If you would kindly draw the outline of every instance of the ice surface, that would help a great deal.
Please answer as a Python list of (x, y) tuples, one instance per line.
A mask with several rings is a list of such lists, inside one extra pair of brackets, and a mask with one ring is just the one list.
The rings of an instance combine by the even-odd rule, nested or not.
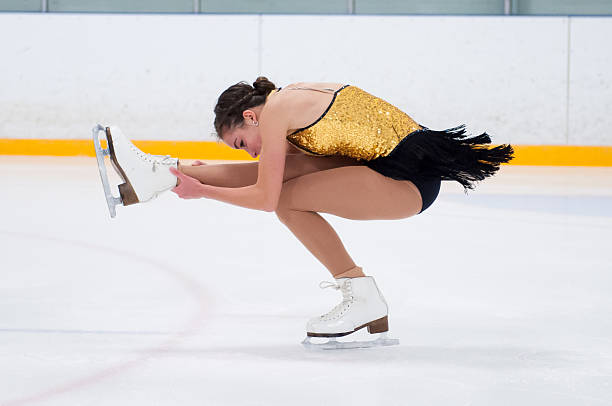
[(94, 158), (42, 158), (0, 157), (0, 405), (9, 405), (407, 405), (612, 405), (612, 168), (505, 167), (466, 196), (457, 185), (444, 183), (439, 199), (423, 215), (397, 221), (352, 221), (325, 214), (358, 264), (375, 277), (390, 306), (390, 337), (401, 339), (398, 346), (338, 351), (307, 351), (301, 344), (308, 318), (326, 312), (341, 300), (339, 295), (321, 291), (316, 285), (330, 276), (275, 216), (210, 200), (182, 201), (169, 192), (151, 203), (117, 208), (117, 218), (110, 220)]

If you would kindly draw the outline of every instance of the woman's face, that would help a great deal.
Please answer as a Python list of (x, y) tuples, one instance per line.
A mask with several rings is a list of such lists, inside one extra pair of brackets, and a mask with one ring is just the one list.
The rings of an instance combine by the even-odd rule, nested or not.
[(232, 148), (237, 149), (242, 149), (246, 151), (254, 158), (260, 155), (261, 151), (261, 137), (259, 131), (259, 127), (254, 125), (250, 124), (248, 119), (246, 119), (245, 124), (241, 127), (236, 127), (223, 131), (223, 142)]

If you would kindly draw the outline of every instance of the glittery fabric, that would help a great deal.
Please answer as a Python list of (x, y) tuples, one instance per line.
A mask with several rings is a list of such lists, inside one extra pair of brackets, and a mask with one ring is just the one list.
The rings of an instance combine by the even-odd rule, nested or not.
[(371, 160), (386, 156), (409, 134), (422, 128), (408, 115), (389, 103), (364, 91), (357, 87), (347, 85), (335, 92), (329, 107), (319, 119), (309, 126), (299, 130), (287, 136), (288, 140), (297, 147), (310, 155), (343, 156), (351, 157), (360, 160)]

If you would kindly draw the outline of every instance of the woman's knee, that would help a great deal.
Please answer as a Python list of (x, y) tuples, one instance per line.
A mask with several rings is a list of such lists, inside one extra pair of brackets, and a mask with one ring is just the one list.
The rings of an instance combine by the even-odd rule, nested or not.
[(298, 218), (303, 212), (286, 207), (279, 206), (275, 211), (276, 216), (283, 224), (287, 224), (292, 223), (294, 219)]
[[(278, 218), (282, 223), (286, 224), (289, 220), (291, 216), (291, 209), (287, 207), (287, 205), (282, 202), (282, 197), (279, 201), (275, 211), (275, 213)], [(282, 196), (282, 191), (281, 193), (281, 198)]]
[(281, 223), (286, 224), (290, 222), (291, 215), (290, 210), (286, 210), (277, 208), (278, 209), (274, 212)]
[(281, 191), (275, 213), (281, 222), (285, 223), (291, 220), (291, 218), (299, 214), (292, 203), (292, 199), (293, 193), (297, 180), (289, 180), (284, 182), (282, 186)]

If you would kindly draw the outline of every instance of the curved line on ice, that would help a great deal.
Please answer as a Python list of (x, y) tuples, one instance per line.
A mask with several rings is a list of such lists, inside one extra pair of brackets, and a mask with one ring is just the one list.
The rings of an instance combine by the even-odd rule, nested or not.
[(28, 233), (4, 230), (0, 230), (0, 234), (19, 238), (44, 240), (60, 244), (65, 244), (103, 251), (109, 253), (135, 261), (148, 264), (175, 279), (184, 289), (188, 291), (198, 304), (196, 311), (182, 329), (156, 346), (145, 350), (138, 356), (101, 369), (69, 382), (44, 390), (18, 398), (0, 402), (1, 406), (19, 406), (39, 401), (90, 385), (109, 377), (118, 374), (143, 363), (153, 357), (167, 351), (175, 346), (182, 339), (197, 332), (205, 318), (206, 312), (206, 302), (203, 288), (193, 279), (162, 262), (137, 254), (101, 245), (85, 242)]

